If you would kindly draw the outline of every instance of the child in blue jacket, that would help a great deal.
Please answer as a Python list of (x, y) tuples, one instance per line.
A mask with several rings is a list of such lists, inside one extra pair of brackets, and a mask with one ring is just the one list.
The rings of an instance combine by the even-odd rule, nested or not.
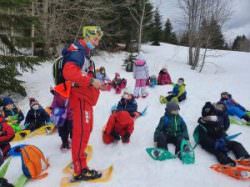
[(10, 97), (4, 97), (3, 100), (3, 109), (4, 117), (7, 123), (12, 126), (13, 130), (14, 128), (15, 132), (17, 132), (22, 130), (20, 126), (21, 121), (23, 121), (24, 117), (23, 113), (22, 112), (19, 108), (17, 108), (13, 101)]
[(221, 96), (220, 102), (224, 103), (227, 109), (228, 114), (232, 116), (237, 116), (239, 118), (246, 120), (248, 122), (250, 122), (250, 118), (248, 114), (246, 113), (248, 112), (243, 106), (238, 103), (233, 99), (231, 94), (227, 92), (223, 92), (222, 91)]
[(134, 97), (132, 92), (128, 89), (125, 89), (123, 93), (122, 97), (117, 106), (116, 110), (119, 111), (128, 111), (131, 117), (137, 117), (138, 114), (137, 109), (137, 103)]

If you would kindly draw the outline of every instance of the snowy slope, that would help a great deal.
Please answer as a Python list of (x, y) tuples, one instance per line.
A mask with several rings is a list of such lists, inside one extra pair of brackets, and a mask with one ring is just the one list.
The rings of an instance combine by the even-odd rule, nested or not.
[[(249, 182), (240, 182), (212, 171), (209, 166), (216, 162), (216, 159), (211, 155), (207, 153), (199, 147), (195, 150), (196, 156), (196, 163), (193, 165), (184, 165), (178, 160), (173, 160), (162, 162), (153, 161), (145, 154), (145, 148), (153, 145), (153, 134), (161, 116), (164, 114), (164, 106), (159, 103), (159, 95), (164, 95), (172, 88), (169, 86), (159, 86), (152, 89), (148, 89), (150, 96), (145, 99), (138, 99), (139, 110), (143, 109), (145, 106), (149, 106), (146, 116), (138, 119), (135, 125), (135, 130), (131, 138), (131, 143), (127, 145), (120, 143), (112, 145), (103, 145), (101, 137), (102, 129), (106, 122), (109, 116), (111, 106), (121, 98), (113, 92), (102, 92), (95, 110), (95, 116), (94, 127), (89, 143), (93, 145), (94, 151), (93, 159), (88, 166), (95, 168), (104, 168), (112, 164), (114, 167), (114, 174), (112, 179), (109, 183), (103, 184), (95, 184), (85, 183), (80, 186), (136, 187), (137, 186), (150, 187), (155, 186), (159, 187), (168, 186), (173, 186), (177, 187), (186, 186), (198, 187), (202, 186), (207, 187), (219, 186), (234, 187), (249, 187)], [(190, 67), (186, 64), (188, 48), (173, 45), (163, 44), (159, 47), (143, 46), (143, 51), (148, 63), (151, 75), (153, 74), (157, 75), (160, 69), (166, 64), (174, 82), (180, 77), (184, 77), (187, 85), (188, 99), (181, 106), (180, 112), (187, 124), (192, 143), (193, 143), (192, 134), (193, 130), (197, 124), (197, 120), (200, 115), (202, 107), (206, 101), (218, 101), (221, 91), (227, 91), (231, 92), (235, 99), (250, 109), (250, 104), (249, 100), (250, 92), (250, 53), (220, 51), (216, 52), (221, 57), (209, 59), (202, 73), (190, 70)], [(62, 168), (70, 161), (71, 157), (70, 152), (66, 153), (61, 153), (59, 149), (60, 145), (60, 140), (58, 135), (43, 137), (34, 137), (23, 142), (36, 145), (41, 148), (49, 158), (51, 166), (49, 169), (49, 176), (43, 180), (30, 182), (26, 186), (43, 186), (54, 187), (59, 186), (60, 179), (63, 175)], [(52, 64), (47, 63), (37, 68), (37, 71), (32, 74), (28, 73), (24, 75), (25, 85), (29, 96), (33, 96), (37, 98), (43, 106), (49, 105), (52, 99), (49, 90), (49, 86), (53, 85), (51, 71)], [(119, 72), (122, 77), (128, 78), (128, 85), (133, 88), (134, 84), (134, 80), (131, 73), (125, 72), (121, 66), (126, 55), (126, 53), (109, 54), (105, 53), (100, 56), (94, 57), (97, 67), (101, 65), (106, 67), (108, 75), (113, 78), (115, 72)], [(250, 127), (245, 127), (232, 125), (229, 130), (228, 134), (232, 134), (236, 132), (243, 132), (237, 139), (242, 142), (248, 151), (250, 151), (249, 136), (250, 138)], [(14, 159), (6, 177), (13, 182), (21, 171), (20, 162), (18, 159)], [(26, 98), (18, 103), (25, 113), (28, 111), (28, 99)], [(169, 150), (173, 150), (172, 145)]]

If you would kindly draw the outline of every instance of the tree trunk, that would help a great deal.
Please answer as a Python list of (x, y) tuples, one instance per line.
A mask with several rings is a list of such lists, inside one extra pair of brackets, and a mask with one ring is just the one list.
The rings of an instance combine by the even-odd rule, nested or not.
[(205, 64), (206, 55), (207, 51), (210, 38), (210, 35), (209, 35), (206, 41), (205, 50), (203, 56), (201, 67), (199, 71), (201, 73)]
[(141, 49), (142, 36), (143, 32), (143, 23), (145, 12), (145, 0), (142, 0), (142, 4), (143, 2), (142, 7), (143, 5), (142, 14), (140, 20), (139, 30), (138, 43), (138, 53), (140, 53)]
[[(35, 28), (34, 24), (32, 24), (31, 29), (31, 52), (32, 54), (30, 55), (34, 56), (34, 42), (35, 32)], [(32, 1), (32, 16), (36, 15), (35, 14), (35, 8), (34, 1)]]
[(44, 36), (43, 35), (44, 41), (44, 45), (43, 50), (44, 56), (48, 56), (49, 55), (50, 43), (48, 33), (49, 35), (48, 28), (48, 12), (49, 4), (49, 0), (44, 0), (43, 3), (43, 20), (44, 18), (43, 22)]
[(200, 44), (198, 44), (195, 49), (194, 54), (194, 59), (192, 68), (194, 71), (199, 63), (200, 51)]

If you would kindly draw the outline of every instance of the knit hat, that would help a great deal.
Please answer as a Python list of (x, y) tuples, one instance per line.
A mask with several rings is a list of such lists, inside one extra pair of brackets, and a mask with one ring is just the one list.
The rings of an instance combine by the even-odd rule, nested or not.
[(3, 105), (4, 107), (10, 104), (14, 104), (13, 100), (9, 97), (4, 97), (3, 100)]
[(213, 115), (215, 114), (215, 107), (212, 103), (208, 101), (209, 102), (206, 102), (202, 109), (202, 115), (203, 117)]
[(165, 111), (166, 109), (166, 112), (170, 113), (174, 111), (179, 111), (180, 109), (179, 105), (175, 102), (171, 101), (172, 102), (168, 102)]
[(39, 105), (38, 101), (34, 98), (29, 98), (30, 103), (30, 107), (31, 107), (37, 104), (38, 105)]
[(221, 97), (225, 96), (230, 97), (231, 97), (231, 94), (225, 91), (226, 92), (222, 92), (221, 94)]
[(127, 88), (124, 89), (123, 94), (128, 93), (126, 94), (133, 95), (133, 93), (132, 89), (127, 87)]
[(121, 77), (120, 76), (120, 74), (116, 72), (115, 74), (115, 78)]
[(146, 61), (145, 56), (141, 53), (140, 52), (136, 58), (137, 59), (141, 60)]

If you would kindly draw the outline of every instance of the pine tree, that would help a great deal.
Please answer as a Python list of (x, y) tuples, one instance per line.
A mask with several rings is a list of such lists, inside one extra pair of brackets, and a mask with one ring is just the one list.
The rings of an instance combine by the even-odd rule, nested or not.
[(223, 49), (224, 47), (225, 40), (224, 39), (221, 29), (221, 27), (215, 19), (212, 19), (209, 26), (210, 27), (210, 31), (212, 34), (211, 33), (210, 43), (211, 47), (215, 49)]
[(237, 36), (234, 41), (232, 46), (232, 50), (240, 51), (244, 51), (249, 52), (250, 50), (250, 40), (244, 35), (240, 36)]
[(22, 71), (32, 70), (35, 64), (39, 64), (40, 58), (34, 57), (28, 57), (22, 54), (20, 49), (25, 48), (30, 48), (31, 42), (35, 39), (30, 37), (32, 25), (36, 25), (37, 20), (28, 14), (30, 13), (29, 7), (31, 7), (31, 0), (0, 0), (0, 27), (1, 31), (0, 38), (0, 42), (1, 46), (0, 51), (0, 94), (9, 91), (16, 92), (24, 96), (26, 95), (25, 89), (22, 85), (23, 81), (17, 79), (17, 76), (20, 76)]
[(131, 40), (135, 40), (136, 38), (136, 23), (133, 21), (128, 8), (128, 4), (123, 2), (125, 1), (123, 0), (111, 0), (111, 7), (109, 11), (110, 13), (109, 15), (104, 18), (110, 22), (104, 27), (105, 34), (103, 40), (105, 44), (105, 48), (112, 48), (116, 47), (117, 43), (125, 43), (126, 45), (126, 50), (130, 50), (132, 47)]
[(213, 17), (210, 21), (204, 19), (201, 24), (200, 33), (201, 37), (200, 41), (201, 40), (202, 47), (216, 49), (224, 49), (225, 45), (224, 37), (223, 36), (220, 25), (218, 23)]
[(180, 45), (187, 46), (189, 46), (189, 44), (188, 40), (189, 42), (188, 37), (188, 32), (184, 32), (181, 37), (180, 41)]
[(157, 8), (154, 15), (153, 29), (152, 36), (152, 45), (154, 45), (159, 46), (160, 44), (162, 31), (161, 20), (161, 16), (160, 16), (158, 8)]
[(169, 43), (176, 44), (178, 43), (176, 35), (172, 30), (173, 30), (172, 25), (169, 19), (168, 18), (165, 24), (165, 27), (163, 33), (163, 41)]

